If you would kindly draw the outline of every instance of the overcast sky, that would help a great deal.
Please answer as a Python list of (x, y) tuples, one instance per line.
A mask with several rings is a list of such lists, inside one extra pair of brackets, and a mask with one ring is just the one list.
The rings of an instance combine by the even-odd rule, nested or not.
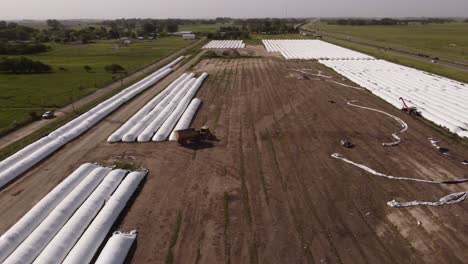
[(228, 0), (84, 0), (0, 0), (0, 19), (45, 19), (49, 18), (66, 19), (89, 18), (99, 19), (118, 18), (211, 18), (224, 16), (237, 18), (260, 17), (345, 17), (351, 16), (358, 17), (395, 17), (450, 16), (457, 16), (464, 17), (468, 16), (468, 0)]

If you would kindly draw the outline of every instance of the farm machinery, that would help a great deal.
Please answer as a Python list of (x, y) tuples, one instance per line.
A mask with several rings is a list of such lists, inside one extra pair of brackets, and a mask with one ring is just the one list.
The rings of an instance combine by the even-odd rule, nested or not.
[(192, 143), (196, 143), (205, 140), (215, 140), (216, 138), (211, 132), (209, 128), (206, 126), (202, 126), (199, 131), (193, 128), (190, 128), (179, 130), (174, 131), (176, 141), (181, 145), (186, 145)]
[(401, 100), (403, 104), (403, 107), (400, 109), (403, 111), (410, 115), (410, 116), (417, 117), (421, 116), (421, 114), (416, 107), (412, 106), (408, 106), (405, 101), (403, 97), (400, 97), (399, 100)]

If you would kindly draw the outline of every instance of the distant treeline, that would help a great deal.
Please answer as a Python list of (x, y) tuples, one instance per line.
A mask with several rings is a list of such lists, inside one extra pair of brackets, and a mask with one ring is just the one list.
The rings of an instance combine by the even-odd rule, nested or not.
[(228, 26), (222, 27), (214, 33), (210, 33), (206, 36), (211, 39), (250, 39), (250, 33), (263, 34), (276, 34), (299, 33), (297, 26), (308, 22), (304, 19), (277, 19), (273, 18), (255, 19), (236, 19), (222, 18), (218, 18), (213, 21), (218, 21), (218, 23), (229, 24), (236, 25), (234, 26)]
[(49, 47), (43, 44), (29, 43), (10, 43), (0, 42), (0, 55), (12, 55), (31, 54), (35, 54), (45, 52), (49, 50)]
[[(440, 24), (452, 22), (456, 22), (454, 19), (442, 18), (435, 18), (413, 19), (394, 19), (390, 18), (374, 19), (366, 19), (351, 18), (347, 19), (320, 19), (330, 25), (354, 25), (358, 26), (371, 25), (407, 25), (413, 23), (425, 24), (436, 23)], [(468, 19), (464, 21), (466, 22), (468, 21)]]

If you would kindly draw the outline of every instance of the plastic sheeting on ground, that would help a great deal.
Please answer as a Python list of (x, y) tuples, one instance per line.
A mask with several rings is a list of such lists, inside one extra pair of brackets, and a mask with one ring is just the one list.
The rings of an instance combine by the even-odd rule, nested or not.
[(109, 172), (110, 168), (99, 167), (95, 169), (84, 179), (77, 186), (69, 195), (64, 198), (39, 225), (11, 254), (4, 262), (6, 264), (27, 263), (31, 263), (41, 252), (73, 214), (81, 205), (99, 184)]
[(108, 200), (102, 209), (69, 253), (63, 263), (68, 263), (85, 264), (90, 262), (115, 221), (125, 207), (127, 203), (145, 176), (147, 172), (132, 172), (125, 177), (125, 178), (114, 193)]
[(132, 98), (153, 85), (173, 71), (170, 67), (184, 59), (183, 55), (161, 69), (133, 85), (125, 89), (78, 117), (51, 133), (46, 137), (28, 146), (23, 150), (18, 152), (0, 163), (0, 189), (39, 162), (47, 157), (67, 143), (85, 132), (123, 104)]
[(331, 156), (336, 159), (338, 159), (355, 166), (376, 176), (383, 177), (388, 179), (397, 180), (412, 181), (425, 183), (436, 184), (452, 184), (468, 182), (468, 178), (453, 180), (440, 181), (428, 180), (414, 178), (400, 177), (393, 176), (380, 173), (362, 164), (356, 163), (350, 160), (345, 158), (342, 154), (337, 153), (333, 153)]
[(87, 163), (82, 165), (66, 178), (42, 199), (17, 222), (0, 237), (0, 262), (6, 259), (18, 246), (49, 214), (88, 174), (99, 166)]
[(382, 143), (383, 146), (394, 146), (398, 145), (401, 141), (400, 137), (397, 135), (404, 132), (408, 129), (408, 125), (401, 119), (395, 116), (381, 110), (375, 109), (376, 108), (365, 107), (360, 105), (354, 104), (359, 101), (355, 100), (352, 100), (354, 101), (348, 101), (347, 104), (351, 106), (376, 112), (384, 114), (388, 116), (389, 116), (395, 120), (401, 125), (402, 129), (398, 132), (392, 133), (392, 135), (395, 140), (395, 141), (388, 143)]
[(397, 208), (408, 207), (423, 205), (432, 206), (436, 206), (449, 205), (459, 203), (463, 201), (468, 198), (468, 192), (456, 192), (458, 193), (453, 193), (448, 195), (441, 198), (437, 201), (433, 202), (422, 201), (400, 202), (394, 200), (387, 202), (388, 206)]
[(264, 39), (262, 41), (268, 52), (280, 52), (285, 59), (299, 59), (308, 60), (312, 59), (341, 60), (369, 60), (376, 59), (371, 56), (348, 49), (319, 40), (304, 39), (288, 40), (285, 39), (281, 40), (268, 40)]
[(182, 116), (173, 130), (169, 138), (170, 141), (176, 141), (174, 131), (190, 128), (189, 127), (201, 103), (201, 100), (197, 98), (194, 98), (189, 105)]
[(457, 134), (461, 137), (468, 137), (468, 85), (463, 83), (415, 69), (382, 60), (353, 61), (321, 60), (319, 62), (331, 68), (348, 79), (369, 90), (374, 94), (396, 107), (400, 109), (403, 105), (399, 98), (402, 97), (408, 105), (416, 107), (421, 113), (424, 118), (446, 128), (452, 132)]
[(57, 234), (43, 250), (39, 256), (34, 261), (35, 264), (57, 263), (61, 263), (76, 242), (97, 214), (106, 201), (111, 195), (120, 183), (128, 171), (119, 169), (117, 169), (110, 172), (93, 192), (60, 230)]
[(177, 105), (170, 115), (161, 126), (152, 139), (154, 141), (164, 141), (169, 135), (179, 119), (181, 117), (191, 100), (195, 95), (197, 93), (203, 82), (207, 78), (208, 74), (204, 72), (196, 81), (194, 84), (187, 92)]
[(213, 40), (203, 47), (203, 49), (228, 49), (245, 48), (245, 44), (244, 44), (243, 40)]
[(104, 247), (95, 263), (98, 264), (120, 264), (124, 263), (125, 259), (135, 240), (137, 236), (136, 229), (128, 233), (124, 233), (119, 231), (113, 233), (113, 235), (108, 241)]

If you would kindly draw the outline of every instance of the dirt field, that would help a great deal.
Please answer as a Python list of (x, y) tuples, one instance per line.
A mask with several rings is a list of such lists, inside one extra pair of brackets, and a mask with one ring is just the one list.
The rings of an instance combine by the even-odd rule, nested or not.
[[(207, 71), (210, 75), (197, 97), (204, 101), (194, 123), (195, 128), (205, 124), (213, 129), (219, 141), (194, 148), (183, 148), (172, 142), (137, 144), (108, 144), (104, 140), (167, 83), (169, 79), (125, 106), (81, 137), (69, 144), (0, 193), (0, 233), (2, 233), (68, 174), (84, 162), (110, 163), (122, 159), (132, 161), (148, 168), (150, 172), (138, 195), (115, 228), (139, 231), (138, 241), (128, 260), (133, 263), (461, 263), (468, 258), (468, 202), (444, 207), (417, 207), (405, 209), (389, 208), (385, 202), (392, 200), (436, 200), (451, 192), (468, 190), (468, 184), (446, 186), (388, 180), (376, 177), (330, 156), (335, 151), (354, 161), (391, 175), (440, 180), (468, 177), (467, 168), (459, 162), (468, 157), (468, 149), (465, 145), (438, 132), (429, 126), (404, 114), (366, 91), (361, 91), (328, 82), (326, 78), (298, 74), (286, 68), (319, 70), (337, 81), (354, 85), (318, 63), (287, 61), (277, 58), (203, 60), (196, 71)], [(403, 134), (400, 146), (385, 149), (380, 143), (391, 141), (391, 133), (400, 130), (398, 123), (384, 115), (346, 105), (346, 100), (358, 100), (361, 105), (382, 109), (408, 122), (409, 130)], [(426, 139), (431, 136), (441, 139), (441, 144), (451, 150), (452, 157), (441, 156)], [(347, 139), (358, 145), (353, 149), (346, 149), (339, 145), (341, 139)]]

